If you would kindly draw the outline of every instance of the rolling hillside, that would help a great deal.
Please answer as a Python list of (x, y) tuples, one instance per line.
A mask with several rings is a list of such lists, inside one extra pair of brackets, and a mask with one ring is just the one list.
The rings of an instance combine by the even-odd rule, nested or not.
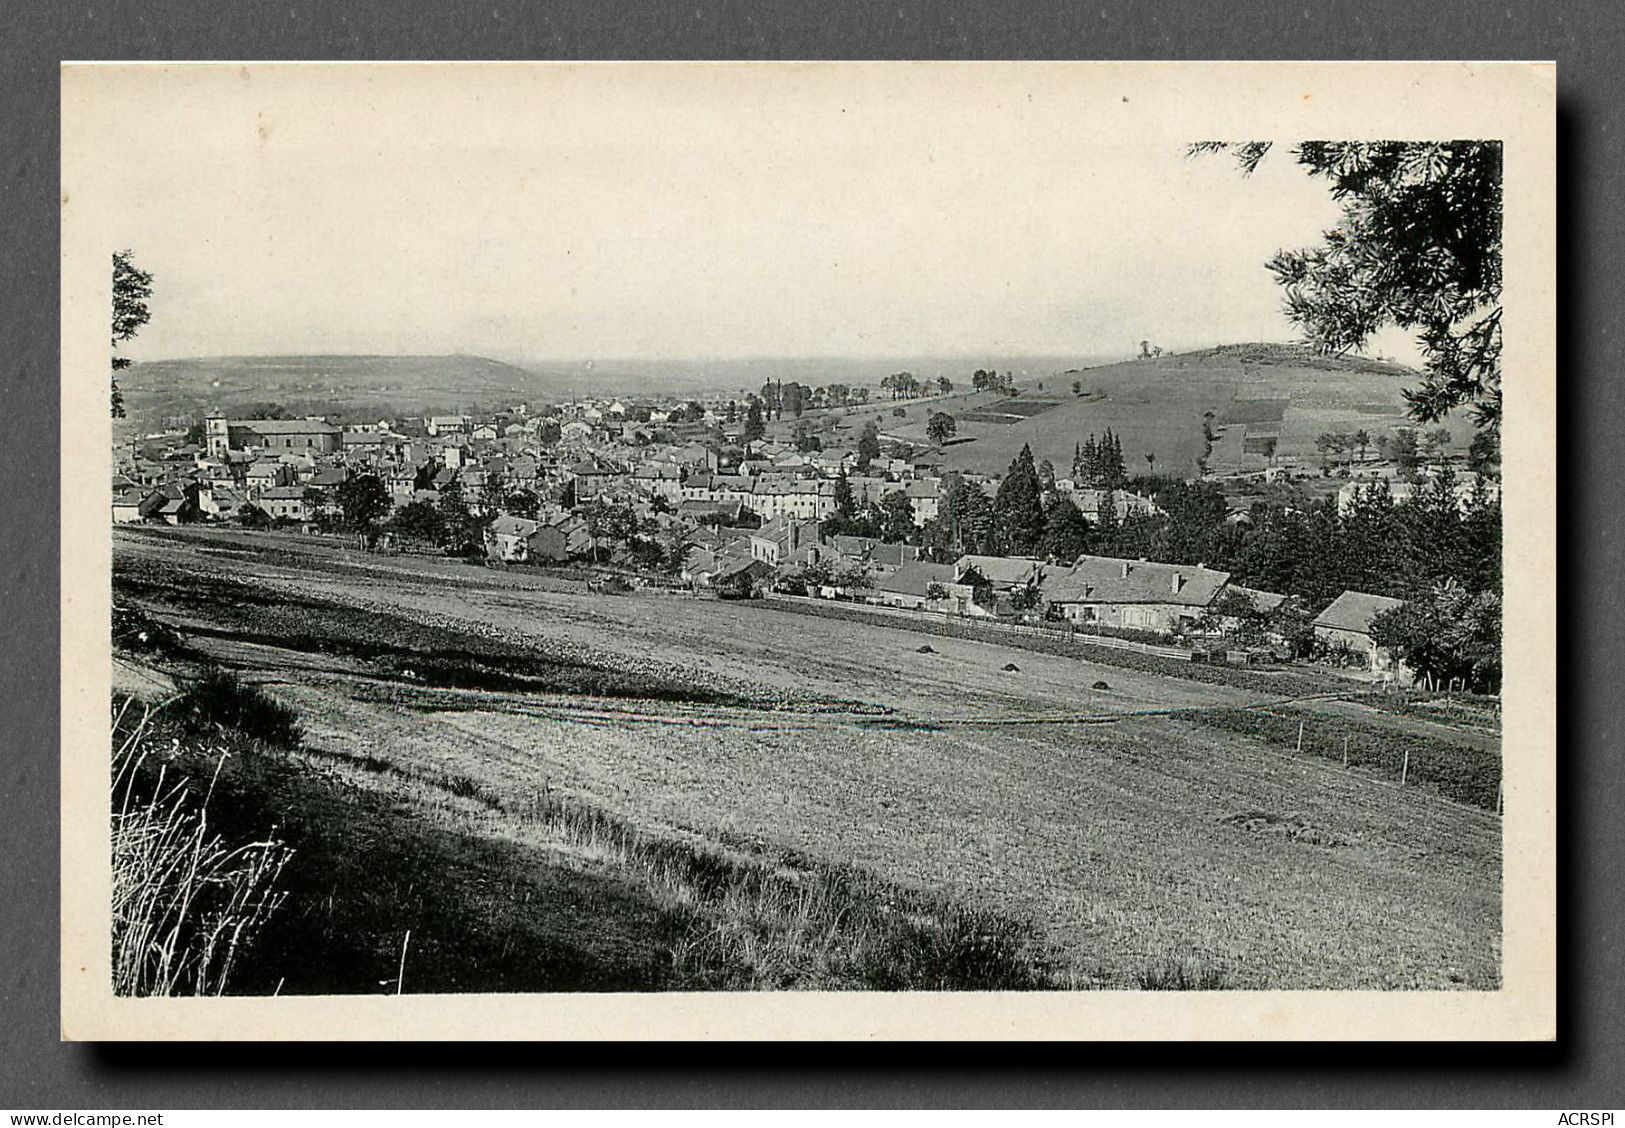
[[(1325, 430), (1366, 430), (1373, 436), (1407, 425), (1401, 389), (1416, 384), (1420, 374), (1403, 366), (1356, 357), (1325, 358), (1293, 344), (1243, 344), (1054, 373), (1042, 380), (1017, 381), (1022, 394), (1013, 401), (992, 393), (899, 405), (884, 402), (841, 420), (842, 434), (852, 436), (870, 418), (885, 432), (924, 443), (928, 414), (945, 409), (957, 417), (957, 435), (946, 451), (950, 468), (1001, 474), (1024, 444), (1031, 444), (1036, 459), (1050, 459), (1064, 474), (1077, 442), (1110, 428), (1120, 435), (1130, 474), (1147, 471), (1146, 452), (1156, 455), (1156, 471), (1193, 474), (1203, 447), (1203, 413), (1212, 412), (1217, 439), (1209, 463), (1216, 470), (1264, 467), (1269, 441), (1273, 438), (1277, 457), (1294, 456), (1306, 464), (1318, 459), (1313, 440)], [(1457, 445), (1465, 446), (1473, 429), (1464, 417), (1448, 424)], [(1079, 381), (1082, 395), (1074, 395), (1072, 381)], [(906, 409), (902, 418), (894, 414), (895, 405)]]
[(128, 410), (137, 427), (157, 427), (192, 418), (216, 405), (229, 413), (254, 405), (278, 403), (294, 412), (318, 412), (356, 420), (388, 414), (412, 414), (477, 406), (490, 409), (557, 394), (555, 379), (487, 358), (467, 355), (419, 356), (344, 355), (192, 358), (134, 364), (120, 379)]

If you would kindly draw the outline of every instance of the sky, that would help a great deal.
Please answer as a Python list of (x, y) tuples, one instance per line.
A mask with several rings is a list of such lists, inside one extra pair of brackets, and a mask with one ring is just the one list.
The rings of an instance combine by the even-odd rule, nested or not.
[[(1295, 336), (1265, 262), (1278, 248), (1312, 245), (1339, 214), (1323, 183), (1310, 180), (1281, 149), (1248, 179), (1227, 158), (1187, 158), (1173, 91), (1057, 79), (1055, 69), (807, 66), (347, 67), (72, 67), (64, 79), (65, 152), (96, 154), (64, 171), (65, 212), (78, 194), (105, 239), (154, 275), (151, 322), (126, 349), (136, 359), (247, 354), (470, 352), (506, 360), (803, 356), (1122, 355), (1145, 338), (1170, 349)], [(1403, 350), (1398, 336), (1373, 351)]]

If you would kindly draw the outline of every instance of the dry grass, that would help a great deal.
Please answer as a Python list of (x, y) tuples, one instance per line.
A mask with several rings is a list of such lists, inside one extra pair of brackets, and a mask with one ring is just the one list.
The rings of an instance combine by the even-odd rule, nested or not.
[(1171, 958), (1154, 963), (1139, 974), (1137, 985), (1141, 990), (1221, 990), (1231, 985), (1223, 969), (1194, 960)]
[(638, 885), (660, 909), (685, 921), (670, 946), (670, 986), (691, 989), (768, 990), (786, 989), (1021, 990), (1053, 985), (1031, 922), (890, 882), (869, 871), (786, 851), (742, 849), (730, 843), (657, 834), (574, 797), (541, 790), (511, 804), (469, 777), (443, 774), (435, 784), (455, 797), (474, 800), (524, 833), (570, 846), (577, 856), (604, 865)]
[[(1443, 803), (1417, 788), (1392, 788), (1318, 758), (1286, 756), (1266, 742), (1185, 719), (1132, 717), (1106, 725), (870, 727), (758, 707), (639, 707), (637, 720), (592, 700), (379, 683), (389, 694), (371, 691), (288, 641), (280, 648), (210, 645), (222, 659), (273, 671), (321, 750), (386, 788), (408, 773), (450, 804), (494, 798), (484, 833), (500, 839), (543, 781), (653, 838), (676, 837), (737, 853), (760, 841), (769, 875), (787, 868), (772, 851), (850, 863), (891, 889), (925, 889), (1016, 921), (1034, 921), (1078, 985), (1128, 987), (1168, 959), (1221, 968), (1233, 988), (1492, 988), (1499, 982), (1500, 832), (1493, 814)], [(454, 584), (425, 564), (422, 579), (378, 577), (311, 550), (259, 577), (230, 561), (208, 560), (273, 593), (304, 593), (548, 652), (569, 650), (617, 669), (636, 660), (708, 687), (721, 679), (755, 702), (791, 694), (869, 703), (897, 720), (1248, 704), (1248, 691), (999, 646), (713, 603), (536, 592), (504, 574)], [(658, 893), (664, 878), (605, 864), (606, 872), (633, 875), (640, 904), (704, 904), (714, 935), (660, 932), (658, 941), (701, 969), (712, 950), (732, 949), (725, 964), (766, 980), (830, 944), (815, 892), (801, 908), (807, 877), (758, 893), (746, 884), (728, 905), (691, 892)], [(189, 565), (185, 536), (147, 538), (138, 555)], [(781, 955), (758, 956), (762, 930), (784, 938)], [(1416, 721), (1376, 716), (1365, 722), (1398, 728)], [(537, 823), (536, 841), (569, 842)], [(837, 960), (856, 983), (862, 959)], [(849, 953), (863, 948), (850, 930), (839, 941)], [(946, 936), (960, 927), (941, 917), (933, 927)]]
[(232, 845), (209, 828), (208, 805), (214, 784), (199, 798), (186, 778), (176, 778), (163, 758), (179, 746), (158, 749), (149, 737), (150, 710), (145, 707), (133, 724), (127, 723), (132, 706), (129, 698), (117, 706), (114, 718), (112, 848), (113, 988), (120, 995), (218, 995), (224, 993), (237, 962), (284, 899), (274, 888), (291, 851), (274, 837)]

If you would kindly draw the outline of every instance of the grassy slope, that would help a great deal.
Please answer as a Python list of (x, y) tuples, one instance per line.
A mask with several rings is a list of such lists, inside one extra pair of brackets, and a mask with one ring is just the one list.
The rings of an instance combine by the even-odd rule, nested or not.
[[(1050, 459), (1059, 470), (1069, 470), (1075, 443), (1109, 428), (1120, 434), (1130, 474), (1147, 471), (1144, 453), (1156, 453), (1158, 471), (1193, 473), (1202, 449), (1203, 412), (1212, 411), (1221, 419), (1234, 400), (1290, 400), (1281, 424), (1278, 454), (1315, 459), (1314, 438), (1323, 431), (1366, 429), (1374, 434), (1405, 424), (1401, 389), (1415, 382), (1416, 374), (1402, 367), (1354, 358), (1339, 360), (1315, 357), (1292, 345), (1247, 345), (1119, 363), (1046, 378), (1041, 392), (1034, 381), (1022, 383), (1024, 395), (1064, 400), (1063, 405), (1019, 424), (960, 423), (958, 437), (975, 439), (948, 447), (949, 467), (991, 473), (1003, 472), (1023, 444), (1031, 444), (1036, 459)], [(1242, 429), (1237, 426), (1211, 459), (1215, 469), (1239, 456)], [(1470, 425), (1463, 420), (1449, 424), (1459, 444), (1470, 438)], [(950, 408), (955, 413), (984, 405), (999, 397), (984, 396)], [(911, 412), (907, 423), (917, 429), (922, 442), (925, 407)], [(882, 428), (906, 421), (891, 419), (889, 404), (879, 413)], [(1354, 405), (1388, 405), (1383, 414), (1357, 411)], [(1074, 400), (1070, 385), (1077, 378), (1089, 396)]]
[(398, 411), (448, 410), (460, 405), (478, 404), (489, 409), (550, 395), (557, 382), (507, 364), (477, 356), (310, 356), (191, 358), (134, 364), (119, 380), (129, 411), (137, 420), (154, 426), (168, 415), (200, 415), (207, 407), (218, 406), (229, 413), (239, 405), (278, 401), (293, 410), (310, 410), (324, 413), (378, 411), (386, 405)]
[[(1039, 921), (1078, 981), (1131, 986), (1149, 963), (1195, 957), (1243, 986), (1492, 986), (1497, 977), (1499, 924), (1499, 821), (1319, 760), (1295, 759), (1265, 741), (1176, 719), (1135, 717), (1109, 725), (880, 730), (846, 716), (813, 717), (772, 706), (695, 714), (648, 706), (398, 684), (332, 674), (327, 657), (214, 640), (219, 655), (275, 679), (275, 692), (302, 710), (317, 746), (336, 756), (381, 758), (410, 772), (467, 776), (494, 795), (520, 797), (542, 782), (651, 827), (787, 848), (858, 864), (905, 885), (944, 890)], [(591, 645), (608, 666), (653, 659), (762, 688), (768, 701), (782, 688), (889, 708), (895, 717), (1005, 717), (1057, 707), (1133, 709), (1151, 704), (1244, 704), (1246, 692), (969, 641), (929, 639), (940, 653), (921, 656), (907, 631), (856, 635), (849, 625), (693, 601), (557, 595), (481, 573), (482, 584), (421, 583), (287, 557), (211, 558), (209, 568), (242, 573), (273, 589), (310, 591), (538, 647)], [(120, 557), (198, 559), (149, 547), (163, 536), (120, 538)], [(1103, 676), (1111, 691), (1086, 688)]]

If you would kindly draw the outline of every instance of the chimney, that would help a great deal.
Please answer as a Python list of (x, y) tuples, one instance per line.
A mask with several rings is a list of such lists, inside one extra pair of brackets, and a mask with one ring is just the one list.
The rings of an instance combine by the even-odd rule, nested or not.
[(1120, 568), (1121, 570), (1121, 578), (1127, 578), (1130, 572), (1130, 563), (1126, 560), (1121, 562)]
[(1184, 578), (1181, 572), (1173, 571), (1171, 578), (1171, 590), (1174, 594), (1178, 594), (1181, 590), (1184, 583)]

